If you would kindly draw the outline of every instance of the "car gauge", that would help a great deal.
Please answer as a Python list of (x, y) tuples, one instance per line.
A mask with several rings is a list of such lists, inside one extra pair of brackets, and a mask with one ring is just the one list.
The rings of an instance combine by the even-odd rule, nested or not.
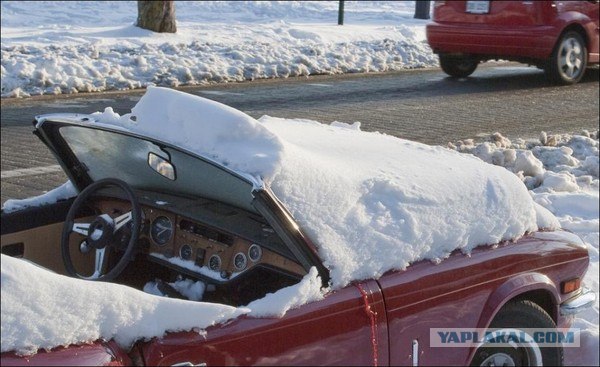
[(236, 270), (241, 271), (245, 269), (247, 265), (247, 259), (245, 254), (241, 252), (238, 252), (234, 257), (234, 266)]
[(185, 260), (190, 260), (192, 257), (192, 253), (193, 251), (191, 246), (187, 244), (184, 244), (180, 249), (180, 257)]
[(256, 262), (259, 261), (262, 255), (262, 250), (260, 246), (256, 244), (252, 244), (249, 249), (248, 252), (248, 256), (252, 262)]
[(166, 244), (171, 238), (173, 234), (173, 223), (168, 217), (164, 216), (159, 216), (152, 222), (151, 229), (151, 238), (157, 245), (161, 246)]
[(209, 269), (215, 271), (219, 271), (221, 266), (221, 260), (219, 256), (217, 255), (212, 255), (209, 259), (208, 265)]

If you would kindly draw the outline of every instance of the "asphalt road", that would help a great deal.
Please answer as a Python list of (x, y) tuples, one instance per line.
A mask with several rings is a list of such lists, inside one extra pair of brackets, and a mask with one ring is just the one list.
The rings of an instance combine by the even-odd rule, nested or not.
[[(266, 115), (288, 118), (305, 118), (327, 123), (338, 121), (352, 123), (359, 120), (363, 130), (377, 131), (429, 144), (444, 144), (462, 139), (483, 137), (497, 131), (510, 138), (538, 136), (541, 131), (552, 133), (569, 133), (599, 129), (599, 102), (598, 69), (589, 71), (582, 82), (573, 86), (559, 87), (548, 84), (540, 70), (515, 64), (487, 64), (479, 68), (472, 77), (459, 80), (448, 78), (438, 69), (414, 70), (388, 73), (334, 76), (315, 76), (307, 78), (259, 81), (214, 86), (182, 88), (182, 90), (221, 102), (243, 111), (256, 118)], [(89, 113), (102, 110), (109, 105), (119, 114), (128, 113), (144, 91), (124, 92), (50, 97), (46, 96), (23, 99), (3, 99), (1, 106), (1, 201), (37, 195), (66, 181), (46, 147), (31, 134), (33, 117), (38, 114), (61, 112)]]

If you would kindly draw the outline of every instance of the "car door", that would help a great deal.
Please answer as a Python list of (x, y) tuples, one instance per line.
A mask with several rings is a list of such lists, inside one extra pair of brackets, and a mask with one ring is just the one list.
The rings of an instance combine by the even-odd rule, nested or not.
[(256, 318), (244, 316), (225, 324), (212, 327), (203, 332), (189, 332), (171, 333), (160, 339), (141, 344), (138, 349), (146, 365), (173, 365), (177, 364), (198, 365), (204, 363), (209, 365), (387, 365), (389, 356), (387, 334), (387, 323), (383, 299), (376, 281), (365, 281), (329, 294), (322, 300), (307, 304), (289, 311), (282, 318)]
[(73, 200), (58, 201), (57, 203), (30, 207), (8, 213), (3, 211), (1, 215), (1, 252), (6, 255), (27, 259), (47, 268), (60, 273), (64, 273), (64, 267), (61, 256), (60, 243), (64, 220)]

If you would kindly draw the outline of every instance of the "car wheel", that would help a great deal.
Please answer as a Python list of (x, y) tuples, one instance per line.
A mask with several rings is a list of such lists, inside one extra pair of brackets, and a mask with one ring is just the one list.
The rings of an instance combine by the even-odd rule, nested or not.
[[(491, 340), (480, 346), (476, 351), (470, 366), (538, 366), (542, 365), (553, 366), (561, 366), (563, 361), (563, 347), (541, 347), (534, 341), (527, 343), (506, 343), (502, 346), (490, 346), (494, 344), (500, 344)], [(556, 325), (550, 316), (538, 305), (530, 301), (523, 300), (506, 304), (492, 322), (489, 329), (503, 329), (521, 332), (524, 329), (536, 329), (545, 328), (556, 329)]]
[(474, 72), (477, 67), (479, 61), (475, 59), (467, 57), (454, 57), (441, 54), (439, 55), (440, 65), (443, 71), (450, 76), (455, 77), (466, 77), (470, 75)]
[(554, 83), (561, 84), (575, 84), (583, 77), (587, 64), (588, 55), (586, 45), (581, 35), (577, 32), (573, 31), (568, 31), (560, 39), (554, 49), (551, 56), (547, 61), (545, 69), (547, 77)]

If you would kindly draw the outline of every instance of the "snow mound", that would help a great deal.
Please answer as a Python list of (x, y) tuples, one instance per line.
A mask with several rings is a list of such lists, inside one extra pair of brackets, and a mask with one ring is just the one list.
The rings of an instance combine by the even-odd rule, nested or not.
[(151, 87), (133, 109), (131, 115), (120, 116), (111, 111), (91, 116), (99, 122), (114, 124), (143, 135), (178, 144), (229, 167), (264, 180), (291, 212), (302, 228), (318, 246), (320, 255), (331, 272), (333, 288), (340, 288), (355, 280), (378, 277), (388, 270), (406, 268), (410, 263), (424, 259), (441, 260), (457, 248), (467, 252), (477, 246), (517, 238), (540, 227), (559, 228), (558, 222), (548, 211), (536, 204), (518, 178), (505, 169), (484, 163), (479, 159), (440, 147), (433, 147), (382, 134), (360, 131), (360, 124), (349, 125), (337, 122), (329, 126), (307, 120), (289, 120), (264, 116), (257, 121), (227, 106), (195, 96), (160, 87)]
[(167, 331), (189, 330), (193, 328), (203, 329), (207, 327), (236, 317), (250, 310), (243, 308), (239, 308), (218, 304), (187, 301), (153, 296), (126, 286), (115, 284), (74, 279), (50, 272), (31, 263), (1, 254), (1, 341), (1, 352), (16, 351), (22, 354), (33, 354), (39, 349), (49, 349), (54, 347), (93, 341), (102, 338), (108, 340), (113, 339), (126, 349), (136, 340), (161, 336)]
[(2, 210), (6, 213), (8, 213), (30, 207), (40, 206), (41, 205), (54, 203), (61, 200), (65, 200), (74, 197), (79, 193), (73, 185), (71, 181), (67, 181), (62, 185), (44, 194), (34, 197), (23, 199), (10, 199), (6, 201), (2, 207)]
[(559, 228), (558, 222), (550, 212), (534, 203), (526, 188), (515, 175), (504, 169), (487, 164), (474, 157), (378, 133), (365, 132), (338, 124), (324, 125), (314, 121), (281, 119), (265, 116), (258, 120), (284, 142), (285, 150), (280, 171), (270, 182), (271, 188), (317, 245), (321, 257), (331, 272), (333, 288), (340, 288), (354, 280), (379, 277), (388, 270), (405, 268), (411, 263), (425, 259), (438, 260), (446, 258), (455, 248), (467, 253), (477, 246), (517, 238), (540, 227)]
[(255, 119), (233, 108), (205, 98), (161, 87), (149, 87), (143, 97), (133, 108), (131, 114), (120, 116), (109, 107), (102, 113), (95, 113), (90, 116), (95, 122), (123, 127), (130, 131), (164, 141), (189, 150), (222, 164), (233, 170), (259, 178), (272, 176), (280, 163), (283, 146), (277, 137), (266, 129)]

